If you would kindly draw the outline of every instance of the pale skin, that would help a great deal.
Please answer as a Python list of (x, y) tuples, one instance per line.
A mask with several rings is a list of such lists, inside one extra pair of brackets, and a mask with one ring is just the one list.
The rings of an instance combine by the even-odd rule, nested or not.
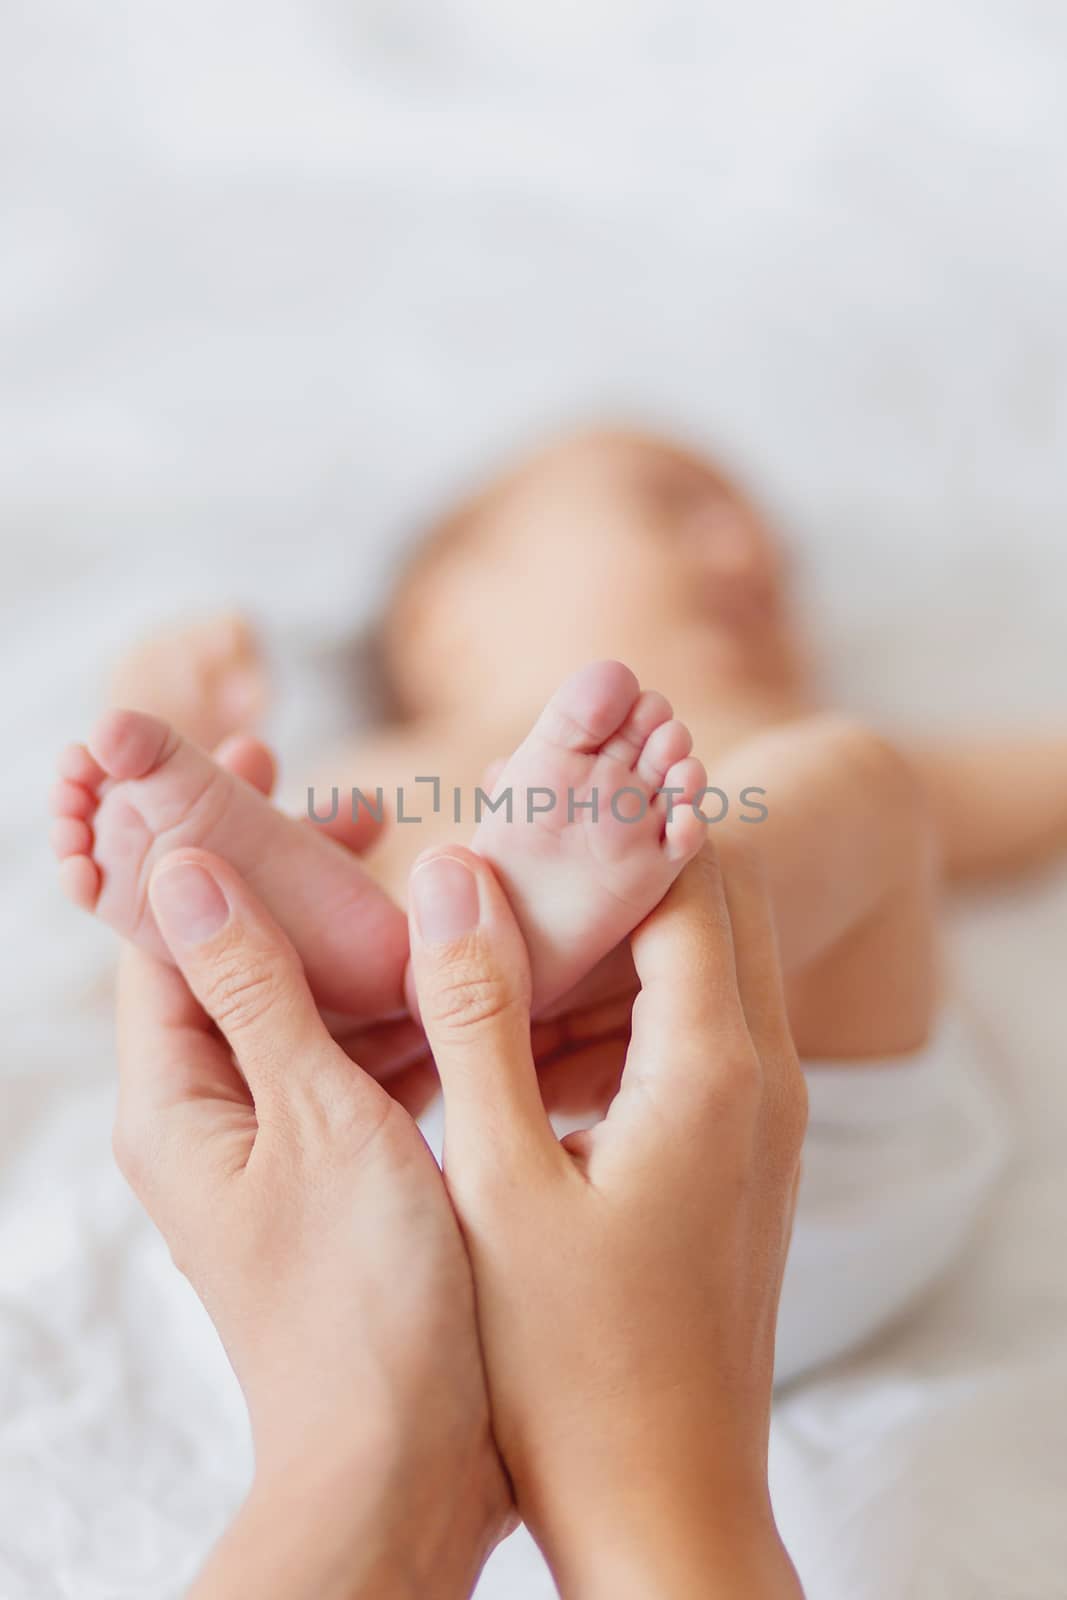
[(453, 912), (443, 929), (423, 916), (420, 894), (413, 895), (412, 952), (421, 1010), (445, 1093), (445, 1179), (470, 1252), (494, 1426), (521, 1512), (549, 1560), (562, 1594), (590, 1600), (641, 1600), (645, 1597), (800, 1596), (799, 1584), (775, 1530), (766, 1484), (775, 1318), (794, 1207), (806, 1111), (803, 1081), (790, 1032), (767, 892), (756, 859), (728, 851), (724, 866), (710, 848), (693, 862), (631, 941), (640, 988), (618, 1094), (599, 1125), (558, 1143), (545, 1113), (529, 1035), (529, 988), (517, 927), (494, 875), (477, 855), (457, 849), (417, 865), (412, 886), (432, 871)]
[[(663, 690), (715, 783), (733, 797), (752, 783), (768, 790), (769, 820), (759, 828), (745, 827), (736, 804), (716, 838), (752, 836), (764, 857), (786, 974), (792, 1023), (803, 1058), (826, 1060), (900, 1056), (923, 1043), (937, 1008), (938, 902), (942, 886), (1037, 869), (1067, 849), (1067, 739), (1055, 736), (978, 739), (957, 747), (894, 743), (819, 706), (781, 552), (762, 515), (735, 484), (704, 460), (642, 435), (601, 432), (567, 440), (522, 463), (454, 513), (399, 591), (384, 620), (384, 658), (401, 713), (358, 752), (345, 752), (314, 775), (327, 793), (331, 784), (392, 788), (429, 769), (468, 794), (522, 738), (548, 688), (596, 654), (621, 656), (645, 683)], [(445, 816), (415, 828), (388, 829), (369, 864), (394, 899), (401, 899), (412, 859), (429, 842), (470, 841), (470, 822), (458, 829)], [(166, 716), (189, 714), (169, 689), (175, 644), (161, 643), (157, 678), (143, 653), (138, 662), (139, 703)], [(58, 801), (65, 852), (85, 814), (68, 792)], [(621, 954), (593, 992), (626, 992), (633, 979)], [(574, 978), (601, 954), (593, 942), (568, 973)], [(343, 807), (333, 832), (354, 831)], [(234, 668), (244, 683), (249, 663), (243, 650)], [(522, 912), (522, 884), (511, 885)], [(232, 640), (232, 620), (217, 626)]]
[(197, 1600), (228, 1600), (239, 1593), (296, 1600), (407, 1599), (433, 1590), (443, 1598), (467, 1595), (489, 1550), (512, 1523), (511, 1499), (491, 1431), (468, 1258), (436, 1164), (408, 1113), (352, 1060), (328, 1035), (291, 944), (227, 862), (188, 850), (167, 856), (151, 877), (150, 896), (178, 967), (129, 945), (123, 957), (119, 998), (120, 1089), (115, 1136), (116, 1157), (215, 1323), (248, 1402), (256, 1453), (256, 1476), (247, 1502), (192, 1592)]
[[(68, 896), (150, 953), (166, 954), (146, 888), (154, 862), (181, 844), (208, 849), (229, 859), (276, 914), (284, 918), (321, 1009), (348, 1025), (401, 1010), (407, 952), (407, 923), (393, 899), (347, 852), (309, 817), (302, 824), (278, 811), (259, 791), (161, 719), (122, 708), (102, 717), (85, 745), (71, 746), (60, 756), (53, 841)], [(509, 797), (514, 789), (520, 815), (491, 813), (477, 828), (474, 844), (504, 877), (530, 951), (535, 1006), (540, 1013), (562, 998), (626, 937), (700, 847), (705, 830), (691, 803), (706, 779), (703, 765), (690, 755), (691, 738), (662, 695), (645, 690), (622, 662), (600, 662), (574, 672), (549, 700), (500, 775)], [(638, 803), (636, 817), (614, 814), (613, 801), (619, 793)], [(537, 793), (550, 799), (549, 815), (529, 809)]]
[[(765, 1467), (775, 1318), (794, 1205), (805, 1113), (803, 1084), (788, 1028), (768, 902), (756, 864), (701, 855), (633, 937), (641, 986), (621, 1094), (601, 1127), (558, 1145), (544, 1115), (530, 1048), (530, 973), (522, 935), (489, 865), (467, 851), (422, 861), (413, 878), (411, 938), (418, 995), (446, 1089), (447, 1153), (443, 1180), (410, 1118), (327, 1034), (290, 942), (225, 861), (184, 849), (156, 864), (149, 892), (174, 965), (131, 947), (124, 957), (119, 1003), (120, 1091), (115, 1143), (119, 1159), (216, 1323), (248, 1400), (258, 1459), (252, 1492), (191, 1592), (199, 1600), (253, 1592), (267, 1600), (379, 1600), (468, 1594), (487, 1552), (513, 1521), (509, 1484), (567, 1599), (801, 1594), (769, 1509)], [(562, 1231), (570, 1251), (545, 1248)]]
[[(410, 977), (403, 983), (408, 927), (397, 906), (355, 859), (360, 827), (342, 813), (328, 830), (283, 816), (260, 792), (273, 776), (267, 751), (246, 740), (213, 759), (158, 718), (119, 710), (102, 719), (87, 746), (73, 746), (61, 757), (55, 844), (67, 893), (152, 954), (167, 954), (146, 889), (154, 862), (179, 845), (207, 848), (228, 858), (287, 928), (336, 1037), (350, 1039), (360, 1026), (400, 1012), (403, 999), (418, 1014)], [(812, 717), (753, 739), (721, 762), (715, 776), (724, 793), (743, 793), (756, 773), (768, 804), (758, 835), (776, 915), (795, 1033), (802, 1052), (822, 1057), (902, 1054), (923, 1043), (936, 1000), (932, 855), (921, 797), (902, 760), (884, 743), (843, 721)], [(690, 736), (663, 695), (641, 688), (627, 667), (608, 662), (581, 669), (556, 692), (496, 781), (516, 793), (517, 819), (489, 816), (472, 841), (503, 878), (529, 949), (537, 1015), (632, 994), (633, 969), (621, 942), (695, 853), (708, 830), (689, 803), (706, 782), (703, 765), (689, 754)], [(534, 826), (520, 811), (534, 782), (567, 799)], [(644, 812), (633, 826), (615, 817), (606, 797), (623, 790), (643, 801)], [(724, 842), (757, 837), (745, 814), (732, 813), (717, 831)], [(375, 1070), (398, 1070), (406, 1061), (387, 1050), (375, 1057)], [(586, 810), (598, 794), (603, 815)], [(583, 802), (572, 821), (570, 799)]]

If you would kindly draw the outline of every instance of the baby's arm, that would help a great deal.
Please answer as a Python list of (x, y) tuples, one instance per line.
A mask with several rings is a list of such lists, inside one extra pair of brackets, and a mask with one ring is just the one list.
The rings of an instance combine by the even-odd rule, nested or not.
[(939, 838), (946, 876), (957, 882), (978, 881), (1023, 873), (1049, 864), (1067, 850), (1067, 738), (1030, 736), (980, 740), (912, 751), (910, 757), (926, 789)]
[(746, 823), (738, 811), (712, 833), (725, 851), (734, 835), (756, 849), (765, 865), (787, 985), (791, 1026), (802, 1057), (817, 1060), (901, 1055), (920, 1046), (928, 1031), (937, 1001), (937, 928), (933, 838), (922, 788), (905, 757), (874, 732), (843, 719), (829, 716), (783, 725), (732, 751), (709, 780), (733, 795), (754, 784), (766, 790), (767, 819), (758, 824)]

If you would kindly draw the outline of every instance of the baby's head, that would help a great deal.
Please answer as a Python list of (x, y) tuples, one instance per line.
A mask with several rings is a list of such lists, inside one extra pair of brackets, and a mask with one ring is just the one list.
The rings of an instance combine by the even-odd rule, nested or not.
[(797, 689), (801, 668), (789, 614), (780, 550), (757, 510), (738, 487), (707, 462), (663, 441), (622, 430), (582, 433), (538, 452), (498, 479), (439, 523), (402, 574), (384, 618), (382, 659), (389, 698), (402, 718), (451, 713), (470, 703), (482, 717), (528, 712), (573, 668), (595, 658), (616, 657), (681, 701), (689, 694), (789, 694)]

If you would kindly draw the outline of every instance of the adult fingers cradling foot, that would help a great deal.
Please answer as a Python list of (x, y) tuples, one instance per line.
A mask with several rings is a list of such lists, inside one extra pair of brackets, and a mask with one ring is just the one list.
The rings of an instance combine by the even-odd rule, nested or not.
[(470, 852), (453, 851), (420, 864), (412, 876), (411, 945), (421, 1011), (441, 1076), (446, 1112), (445, 1172), (472, 1261), (495, 1426), (522, 1512), (550, 1560), (564, 1596), (704, 1596), (715, 1572), (726, 1592), (795, 1595), (800, 1591), (776, 1535), (767, 1495), (766, 1456), (776, 1310), (791, 1221), (804, 1120), (804, 1089), (786, 1021), (770, 915), (758, 870), (741, 860), (722, 871), (709, 848), (686, 871), (632, 938), (640, 992), (620, 1092), (598, 1127), (557, 1144), (539, 1094), (528, 1032), (529, 981), (513, 917), (492, 872)]
[[(120, 985), (120, 1088), (115, 1153), (218, 1328), (248, 1401), (257, 1451), (256, 1481), (246, 1512), (258, 1531), (251, 1551), (239, 1528), (210, 1566), (197, 1595), (228, 1595), (231, 1574), (248, 1593), (333, 1594), (334, 1589), (294, 1569), (285, 1588), (287, 1565), (308, 1557), (287, 1542), (305, 1510), (331, 1529), (316, 1560), (344, 1561), (350, 1586), (359, 1573), (381, 1576), (380, 1589), (345, 1586), (336, 1593), (386, 1592), (389, 1564), (446, 1574), (442, 1594), (466, 1594), (482, 1561), (507, 1522), (509, 1498), (491, 1436), (469, 1265), (439, 1171), (415, 1125), (395, 1101), (354, 1063), (325, 1031), (293, 947), (229, 865), (203, 852), (184, 850), (157, 863), (150, 886), (153, 911), (178, 970), (137, 949), (125, 952)], [(291, 1519), (265, 1514), (281, 1498)]]

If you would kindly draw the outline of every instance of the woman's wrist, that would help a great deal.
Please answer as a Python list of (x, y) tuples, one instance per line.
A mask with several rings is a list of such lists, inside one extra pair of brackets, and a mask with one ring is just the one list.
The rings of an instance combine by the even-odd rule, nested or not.
[(444, 1600), (467, 1600), (487, 1556), (504, 1532), (507, 1506), (484, 1488), (491, 1475), (473, 1473), (466, 1485), (459, 1469), (446, 1484), (420, 1485), (409, 1478), (406, 1486), (384, 1463), (366, 1463), (359, 1471), (303, 1471), (295, 1461), (288, 1470), (258, 1473), (249, 1495), (191, 1591), (190, 1600), (230, 1600), (253, 1593), (261, 1600), (422, 1600), (430, 1592)]
[(555, 1574), (562, 1600), (645, 1600), (652, 1594), (659, 1600), (739, 1600), (803, 1600), (803, 1593), (791, 1562), (777, 1534), (772, 1531), (753, 1538), (721, 1540), (702, 1537), (688, 1542), (669, 1535), (658, 1548), (634, 1546), (629, 1540), (599, 1554), (590, 1552), (579, 1572)]
[[(188, 1600), (236, 1600), (237, 1595), (253, 1593), (267, 1600), (362, 1600), (372, 1592), (369, 1583), (380, 1576), (381, 1553), (372, 1537), (368, 1544), (360, 1517), (346, 1518), (339, 1507), (324, 1504), (298, 1484), (290, 1494), (267, 1493), (256, 1483), (236, 1517), (211, 1554)], [(407, 1592), (393, 1584), (377, 1586), (387, 1600), (407, 1600)]]
[(549, 1558), (563, 1600), (644, 1600), (653, 1593), (660, 1600), (734, 1600), (741, 1594), (748, 1600), (802, 1600), (802, 1591), (794, 1569), (771, 1517), (727, 1528), (711, 1516), (704, 1527), (688, 1527), (668, 1516), (654, 1526), (647, 1518), (638, 1526), (618, 1524), (601, 1539), (590, 1539), (576, 1522), (573, 1541)]
[(754, 1600), (799, 1600), (803, 1592), (776, 1528), (765, 1481), (755, 1477), (748, 1483), (739, 1475), (724, 1478), (718, 1465), (711, 1473), (699, 1463), (679, 1463), (674, 1472), (651, 1460), (624, 1474), (605, 1474), (587, 1489), (545, 1508), (535, 1532), (565, 1600), (640, 1600), (652, 1593), (664, 1600), (734, 1600), (740, 1593)]

